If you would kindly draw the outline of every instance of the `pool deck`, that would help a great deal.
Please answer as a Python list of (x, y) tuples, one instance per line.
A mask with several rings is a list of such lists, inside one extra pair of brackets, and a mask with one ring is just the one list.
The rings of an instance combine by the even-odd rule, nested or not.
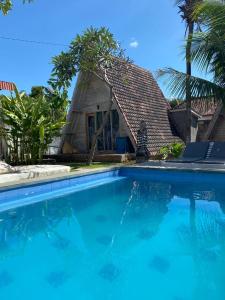
[(58, 165), (33, 165), (29, 166), (22, 166), (14, 167), (13, 170), (15, 172), (10, 172), (5, 174), (1, 174), (0, 177), (0, 187), (5, 187), (13, 185), (20, 184), (51, 177), (51, 176), (56, 177), (65, 175), (69, 173), (70, 173), (70, 167), (66, 166)]
[(155, 170), (185, 171), (196, 172), (210, 172), (225, 173), (225, 165), (221, 164), (210, 164), (188, 163), (176, 163), (160, 161), (149, 161), (144, 163), (138, 164), (126, 165), (122, 165), (118, 166), (118, 164), (114, 166), (98, 168), (96, 169), (77, 169), (76, 171), (70, 172), (70, 167), (66, 166), (58, 165), (41, 165), (21, 167), (17, 167), (18, 173), (0, 174), (0, 190), (3, 189), (15, 187), (23, 185), (29, 185), (49, 181), (59, 180), (79, 176), (99, 173), (117, 169), (122, 167), (131, 168), (141, 168)]
[(180, 163), (160, 161), (149, 161), (144, 163), (133, 165), (133, 167), (138, 167), (152, 169), (170, 170), (189, 171), (195, 171), (200, 172), (198, 171), (205, 172), (225, 172), (225, 164), (214, 164), (194, 163)]
[[(33, 173), (29, 172), (23, 173), (14, 173), (4, 174), (0, 175), (0, 190), (2, 189), (13, 188), (19, 186), (31, 185), (37, 183), (42, 183), (50, 181), (55, 181), (63, 179), (68, 179), (72, 177), (78, 177), (84, 175), (99, 173), (108, 171), (118, 169), (118, 166), (103, 167), (96, 169), (78, 169), (74, 171), (70, 172), (70, 167), (66, 166), (49, 165), (45, 165), (46, 172)], [(32, 166), (29, 167), (32, 169)], [(32, 175), (36, 174), (36, 176)], [(40, 167), (39, 170), (40, 172)]]

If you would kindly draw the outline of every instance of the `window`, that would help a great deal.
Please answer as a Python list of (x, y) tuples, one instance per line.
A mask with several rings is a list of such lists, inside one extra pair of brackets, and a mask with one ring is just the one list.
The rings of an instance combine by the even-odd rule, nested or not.
[[(110, 115), (102, 133), (98, 138), (97, 141), (97, 147), (98, 151), (104, 151), (115, 150), (116, 144), (116, 137), (118, 136), (119, 126), (119, 116), (117, 110), (111, 110)], [(103, 115), (107, 113), (105, 112), (98, 112), (94, 114), (93, 114), (95, 121), (94, 120), (95, 126), (95, 130), (99, 129), (103, 121)], [(90, 148), (90, 142), (91, 144), (90, 138), (90, 134), (93, 135), (93, 126), (89, 123), (91, 122), (92, 124), (92, 120), (88, 120), (88, 125), (89, 131), (88, 129), (89, 135), (88, 139), (89, 141), (89, 150)]]

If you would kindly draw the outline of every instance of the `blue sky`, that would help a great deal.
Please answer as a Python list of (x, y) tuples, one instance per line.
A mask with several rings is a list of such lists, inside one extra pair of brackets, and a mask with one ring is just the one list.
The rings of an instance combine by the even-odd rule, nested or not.
[[(76, 34), (81, 32), (91, 25), (96, 27), (103, 26), (108, 27), (118, 41), (120, 41), (128, 56), (137, 64), (153, 72), (160, 68), (167, 66), (171, 66), (180, 70), (184, 70), (184, 62), (182, 48), (184, 37), (184, 23), (182, 23), (176, 7), (173, 0), (86, 0), (67, 0), (63, 1), (59, 0), (34, 0), (33, 4), (22, 5), (22, 0), (15, 0), (14, 9), (5, 17), (0, 14), (0, 36), (23, 39), (64, 44), (69, 44)], [(29, 91), (33, 85), (45, 85), (50, 75), (52, 67), (51, 62), (51, 58), (67, 47), (32, 44), (0, 39), (0, 80), (11, 81), (15, 82), (19, 89)], [(164, 85), (160, 83), (164, 93), (168, 96)]]

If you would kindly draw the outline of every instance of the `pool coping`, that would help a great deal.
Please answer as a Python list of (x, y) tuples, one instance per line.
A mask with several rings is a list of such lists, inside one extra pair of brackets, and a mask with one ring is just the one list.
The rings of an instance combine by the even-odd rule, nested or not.
[(56, 174), (47, 176), (41, 178), (23, 179), (19, 181), (0, 184), (0, 192), (11, 189), (15, 189), (23, 187), (29, 187), (29, 186), (42, 184), (79, 177), (88, 175), (92, 175), (121, 169), (122, 168), (146, 169), (157, 171), (183, 172), (198, 173), (218, 173), (222, 174), (225, 173), (225, 165), (224, 169), (216, 168), (212, 168), (212, 166), (216, 167), (219, 165), (210, 165), (210, 169), (208, 165), (201, 165), (194, 163), (183, 164), (175, 165), (168, 165), (167, 163), (160, 161), (148, 161), (150, 162), (137, 164), (106, 167), (95, 169), (84, 169), (78, 170), (63, 174), (57, 175)]
[(106, 172), (111, 171), (117, 170), (121, 168), (121, 166), (113, 166), (111, 167), (105, 167), (97, 169), (91, 170), (86, 169), (84, 170), (79, 170), (68, 173), (57, 175), (56, 174), (47, 176), (40, 178), (41, 177), (30, 179), (26, 179), (19, 181), (0, 184), (0, 192), (8, 190), (15, 189), (23, 187), (27, 187), (35, 185), (43, 184), (51, 182), (55, 182), (68, 179), (85, 176), (86, 175), (92, 175)]
[[(225, 165), (211, 164), (188, 163), (169, 163), (162, 161), (150, 161), (148, 162), (130, 166), (126, 166), (129, 167), (138, 168), (154, 170), (169, 171), (173, 172), (174, 171), (185, 172), (212, 173), (225, 173)], [(219, 166), (224, 167), (222, 168), (218, 168)]]

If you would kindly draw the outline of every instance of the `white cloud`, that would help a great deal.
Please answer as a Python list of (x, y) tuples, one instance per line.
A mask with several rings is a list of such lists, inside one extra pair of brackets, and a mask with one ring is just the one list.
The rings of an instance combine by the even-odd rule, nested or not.
[(129, 46), (132, 48), (136, 48), (140, 45), (139, 44), (137, 40), (134, 40), (130, 42)]

